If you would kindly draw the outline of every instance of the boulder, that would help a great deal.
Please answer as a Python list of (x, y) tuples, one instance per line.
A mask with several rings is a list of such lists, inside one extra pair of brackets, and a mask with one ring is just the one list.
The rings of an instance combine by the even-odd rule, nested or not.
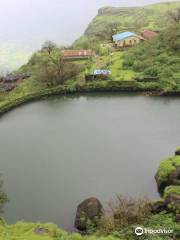
[(78, 205), (76, 215), (74, 227), (80, 231), (86, 232), (87, 230), (88, 224), (89, 222), (95, 225), (97, 225), (97, 222), (101, 217), (103, 213), (103, 207), (101, 203), (98, 199), (94, 198), (90, 198), (83, 201), (83, 202)]

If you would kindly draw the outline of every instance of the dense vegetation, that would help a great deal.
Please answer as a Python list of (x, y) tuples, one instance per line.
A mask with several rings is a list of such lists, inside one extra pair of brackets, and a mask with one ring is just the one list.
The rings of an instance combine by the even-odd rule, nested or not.
[(141, 45), (135, 47), (129, 50), (124, 56), (124, 60), (123, 64), (125, 69), (130, 69), (136, 72), (136, 76), (140, 78), (151, 77), (157, 77), (157, 82), (159, 79), (160, 87), (164, 90), (180, 90), (180, 73), (179, 69), (180, 59), (180, 24), (174, 24), (161, 33), (158, 37), (150, 41), (148, 41)]

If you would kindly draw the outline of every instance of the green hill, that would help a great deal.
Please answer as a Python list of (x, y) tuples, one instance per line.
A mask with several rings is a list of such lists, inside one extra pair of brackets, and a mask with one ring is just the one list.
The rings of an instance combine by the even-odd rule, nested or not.
[(101, 40), (110, 40), (113, 32), (128, 30), (137, 32), (142, 30), (146, 28), (153, 30), (161, 30), (165, 29), (169, 20), (168, 11), (171, 11), (180, 8), (180, 2), (164, 2), (166, 3), (161, 3), (149, 5), (142, 7), (106, 7), (99, 9), (98, 14), (92, 21), (87, 28), (83, 36), (75, 42), (75, 46), (85, 43), (86, 39), (91, 42), (91, 38), (96, 37), (96, 40), (100, 39)]
[[(164, 91), (180, 90), (180, 73), (179, 69), (180, 57), (180, 24), (175, 24), (163, 31), (161, 33), (158, 37), (150, 41), (145, 42), (125, 52), (123, 58), (123, 69), (130, 70), (134, 72), (137, 78), (142, 79), (150, 77), (150, 76), (159, 79), (156, 83), (158, 83), (160, 88)], [(157, 84), (154, 85), (157, 87)]]
[(168, 20), (168, 11), (176, 9), (180, 6), (180, 2), (169, 2), (167, 3), (162, 3), (150, 5), (148, 5), (144, 7), (129, 7), (124, 8), (112, 7), (107, 7), (99, 9), (98, 14), (89, 25), (85, 32), (85, 35), (94, 35), (98, 34), (98, 36), (101, 31), (107, 32), (107, 27), (111, 24), (117, 25), (118, 30), (130, 29), (136, 31), (143, 30), (141, 29), (148, 28), (158, 30), (164, 29), (167, 25), (165, 24)]

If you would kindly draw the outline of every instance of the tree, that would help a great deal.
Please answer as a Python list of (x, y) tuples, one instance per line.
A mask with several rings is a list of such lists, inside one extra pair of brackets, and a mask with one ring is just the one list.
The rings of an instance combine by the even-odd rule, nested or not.
[(118, 23), (114, 22), (110, 22), (110, 23), (105, 24), (100, 28), (98, 32), (95, 33), (95, 36), (99, 38), (104, 40), (105, 39), (111, 41), (112, 41), (112, 36), (117, 33), (118, 29)]
[(171, 20), (172, 20), (176, 23), (180, 24), (180, 8), (174, 11), (169, 11), (168, 14)]
[(45, 41), (45, 42), (42, 46), (41, 50), (44, 51), (46, 51), (50, 54), (53, 50), (57, 48), (57, 46), (54, 42), (50, 41)]
[(3, 213), (3, 208), (5, 203), (9, 202), (8, 201), (7, 195), (4, 193), (3, 188), (3, 182), (1, 178), (0, 180), (0, 213)]
[(67, 61), (63, 56), (63, 49), (56, 47), (53, 45), (46, 42), (46, 43), (42, 49), (36, 56), (36, 72), (37, 78), (46, 83), (47, 86), (52, 86), (60, 84), (62, 84), (67, 80), (72, 78), (76, 76), (80, 73), (81, 69), (80, 68), (77, 64)]

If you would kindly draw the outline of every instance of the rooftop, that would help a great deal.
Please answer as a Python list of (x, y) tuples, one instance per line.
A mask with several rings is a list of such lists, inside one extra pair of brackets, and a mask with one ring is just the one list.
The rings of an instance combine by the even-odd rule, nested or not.
[(145, 29), (142, 33), (141, 35), (145, 38), (148, 39), (155, 37), (159, 34), (158, 33), (150, 30)]
[(64, 54), (63, 52), (64, 57), (86, 57), (93, 56), (93, 54), (92, 50), (64, 50)]
[(136, 36), (136, 34), (132, 32), (127, 32), (129, 31), (125, 32), (124, 32), (116, 34), (112, 36), (114, 41), (120, 41), (130, 37)]

